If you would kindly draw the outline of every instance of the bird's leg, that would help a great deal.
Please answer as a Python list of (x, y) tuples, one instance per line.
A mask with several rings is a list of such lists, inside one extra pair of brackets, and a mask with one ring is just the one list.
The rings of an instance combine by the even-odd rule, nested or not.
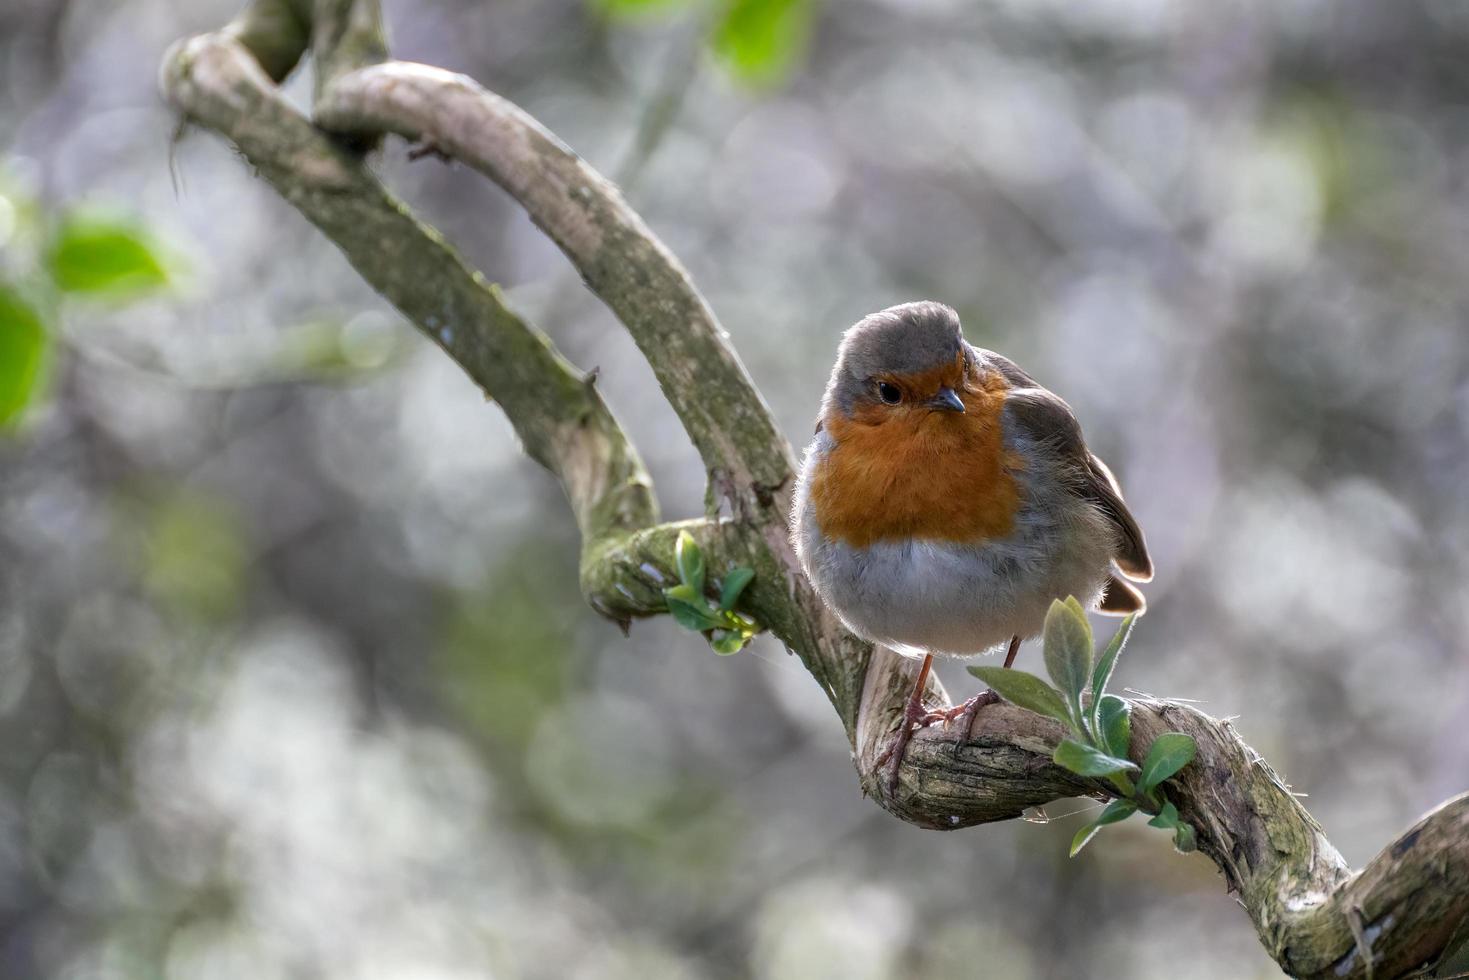
[[(993, 691), (988, 689), (965, 701), (945, 722), (956, 719), (962, 721), (961, 731), (963, 736), (956, 742), (955, 751), (956, 757), (960, 747), (968, 742), (974, 721), (980, 709), (988, 704), (997, 703), (1001, 700)], [(1011, 668), (1018, 654), (1021, 642), (1020, 635), (1014, 635), (1011, 639), (1003, 665), (1005, 669)]]
[(906, 704), (901, 725), (893, 740), (876, 761), (875, 767), (879, 769), (891, 759), (892, 765), (888, 783), (889, 797), (895, 791), (902, 758), (914, 729), (929, 717), (923, 706), (923, 697), (932, 663), (932, 654), (925, 656), (914, 686)]
[(1003, 664), (1003, 668), (1008, 669), (1012, 667), (1019, 650), (1021, 642), (1021, 637), (1015, 634), (1010, 642), (1005, 660)]

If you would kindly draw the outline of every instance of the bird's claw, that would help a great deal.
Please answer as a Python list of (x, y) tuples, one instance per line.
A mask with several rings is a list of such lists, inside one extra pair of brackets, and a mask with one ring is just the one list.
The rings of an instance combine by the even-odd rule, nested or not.
[(889, 798), (893, 795), (897, 787), (899, 771), (904, 752), (915, 731), (941, 723), (946, 727), (956, 721), (961, 722), (961, 737), (956, 741), (955, 754), (968, 741), (975, 718), (982, 707), (1002, 700), (992, 690), (986, 690), (957, 705), (944, 709), (925, 711), (920, 705), (916, 709), (911, 703), (905, 711), (902, 724), (892, 741), (876, 760), (875, 767), (880, 770), (886, 764), (890, 763), (887, 786)]
[(995, 692), (987, 689), (964, 702), (954, 710), (952, 720), (961, 721), (960, 736), (955, 742), (954, 755), (957, 760), (960, 749), (969, 741), (975, 719), (980, 709), (987, 705), (997, 703), (1001, 700)]

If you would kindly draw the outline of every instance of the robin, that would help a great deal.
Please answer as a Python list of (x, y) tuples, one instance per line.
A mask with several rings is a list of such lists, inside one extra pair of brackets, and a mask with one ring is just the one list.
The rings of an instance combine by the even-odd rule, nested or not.
[(868, 316), (845, 332), (824, 398), (814, 440), (807, 449), (796, 492), (792, 537), (799, 560), (818, 594), (854, 634), (923, 661), (898, 734), (878, 763), (894, 757), (893, 778), (914, 727), (964, 717), (968, 728), (981, 705), (999, 700), (988, 691), (947, 712), (925, 713), (922, 698), (934, 655), (975, 656), (1009, 644), (1003, 666), (1011, 668), (1023, 639), (1038, 635), (1052, 600), (1074, 594), (1084, 606), (1117, 616), (1145, 610), (1144, 596), (1130, 583), (1150, 581), (1153, 569), (1144, 538), (1109, 468), (1087, 448), (1071, 407), (1008, 359), (965, 342), (956, 311), (934, 301), (896, 306)]

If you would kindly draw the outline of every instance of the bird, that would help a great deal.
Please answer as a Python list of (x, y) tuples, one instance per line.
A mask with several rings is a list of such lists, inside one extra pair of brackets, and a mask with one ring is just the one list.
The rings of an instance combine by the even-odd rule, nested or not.
[(971, 657), (1006, 649), (1005, 668), (1013, 666), (1022, 641), (1040, 633), (1051, 602), (1071, 596), (1107, 615), (1145, 612), (1146, 600), (1135, 584), (1152, 580), (1153, 567), (1144, 536), (1108, 466), (1088, 449), (1071, 406), (1003, 355), (967, 343), (956, 310), (939, 302), (923, 301), (893, 306), (862, 318), (843, 334), (812, 439), (804, 455), (793, 497), (790, 538), (799, 562), (816, 593), (852, 633), (922, 662), (899, 729), (877, 764), (892, 760), (891, 789), (910, 737), (919, 726), (966, 717), (965, 737), (980, 707), (999, 699), (989, 690), (946, 712), (925, 712), (922, 701), (934, 655)]

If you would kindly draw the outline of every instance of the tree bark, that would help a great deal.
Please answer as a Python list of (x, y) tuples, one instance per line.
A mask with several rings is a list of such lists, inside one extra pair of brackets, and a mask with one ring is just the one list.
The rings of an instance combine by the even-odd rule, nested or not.
[[(705, 549), (712, 578), (738, 564), (757, 571), (743, 606), (802, 660), (843, 720), (864, 791), (898, 818), (944, 830), (1006, 819), (1061, 797), (1112, 795), (1110, 784), (1078, 778), (1050, 762), (1062, 729), (1051, 721), (1006, 703), (984, 708), (967, 738), (941, 726), (918, 731), (902, 759), (891, 792), (876, 763), (900, 722), (914, 664), (848, 634), (808, 587), (787, 538), (794, 456), (710, 309), (681, 265), (609, 183), (524, 111), (460, 74), (388, 60), (376, 0), (258, 0), (224, 30), (178, 42), (166, 55), (161, 78), (165, 97), (187, 118), (224, 136), (277, 191), (341, 248), (355, 269), (502, 406), (529, 453), (561, 481), (582, 536), (581, 584), (592, 608), (617, 623), (666, 611), (660, 589), (674, 580), (672, 551), (679, 530), (690, 530)], [(1311, 977), (1392, 977), (1424, 974), (1462, 937), (1469, 919), (1469, 793), (1445, 802), (1386, 847), (1362, 872), (1353, 872), (1272, 769), (1224, 722), (1179, 702), (1134, 700), (1131, 756), (1138, 762), (1158, 733), (1180, 730), (1196, 738), (1197, 759), (1168, 783), (1169, 796), (1252, 920), (1265, 947), (1288, 974)], [(659, 525), (653, 488), (632, 444), (587, 378), (557, 353), (545, 336), (508, 310), (500, 293), (379, 183), (361, 153), (387, 133), (418, 140), (475, 168), (503, 187), (562, 250), (635, 339), (703, 460), (709, 476), (708, 514), (703, 520)], [(276, 86), (309, 51), (317, 68), (313, 120), (284, 101)], [(949, 700), (935, 679), (926, 696), (940, 706)]]

